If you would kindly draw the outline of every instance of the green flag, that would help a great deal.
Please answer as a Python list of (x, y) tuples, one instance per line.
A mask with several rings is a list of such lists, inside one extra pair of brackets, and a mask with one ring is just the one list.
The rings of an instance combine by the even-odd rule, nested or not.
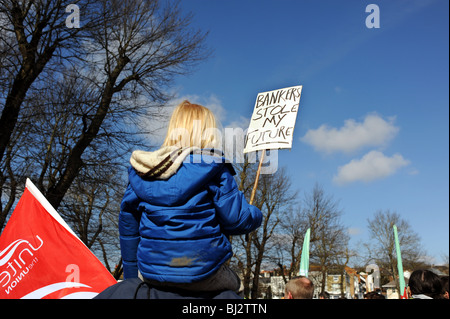
[(395, 244), (397, 256), (397, 264), (399, 279), (399, 284), (400, 290), (399, 294), (401, 299), (407, 299), (406, 288), (403, 272), (403, 267), (402, 262), (401, 253), (398, 235), (397, 229), (396, 225), (393, 225), (395, 241)]
[(308, 228), (307, 232), (306, 232), (303, 244), (302, 252), (301, 257), (300, 268), (299, 275), (307, 277), (308, 276), (309, 266), (309, 254), (310, 234), (310, 228)]

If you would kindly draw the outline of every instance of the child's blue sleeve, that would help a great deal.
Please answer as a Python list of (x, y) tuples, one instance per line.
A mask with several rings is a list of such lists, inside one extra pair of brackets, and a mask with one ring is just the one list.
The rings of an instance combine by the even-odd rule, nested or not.
[(122, 201), (119, 217), (119, 226), (120, 244), (124, 273), (124, 279), (133, 278), (138, 277), (137, 256), (137, 250), (140, 240), (139, 228), (141, 216), (141, 214), (138, 210), (138, 205), (140, 201), (131, 187), (131, 185), (128, 185)]
[(224, 168), (215, 178), (213, 182), (208, 185), (208, 188), (213, 197), (214, 204), (219, 222), (223, 233), (229, 235), (235, 235), (246, 234), (254, 230), (260, 226), (262, 221), (262, 213), (258, 208), (248, 203), (245, 198), (243, 193), (239, 191), (236, 182), (226, 165)]

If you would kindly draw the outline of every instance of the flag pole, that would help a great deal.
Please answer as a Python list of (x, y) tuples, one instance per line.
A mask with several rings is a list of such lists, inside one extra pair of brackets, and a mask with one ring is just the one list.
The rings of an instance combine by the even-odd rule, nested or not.
[(399, 290), (400, 299), (407, 299), (406, 288), (405, 280), (404, 279), (404, 275), (402, 262), (401, 253), (398, 235), (397, 226), (393, 225), (394, 234), (396, 251), (397, 255), (397, 264), (399, 280), (399, 284), (400, 292)]

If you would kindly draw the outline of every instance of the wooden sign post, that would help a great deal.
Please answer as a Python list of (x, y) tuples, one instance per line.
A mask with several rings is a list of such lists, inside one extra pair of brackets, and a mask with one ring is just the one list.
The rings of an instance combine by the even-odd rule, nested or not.
[(260, 173), (262, 165), (264, 158), (265, 150), (262, 150), (262, 153), (260, 158), (258, 167), (257, 171), (253, 188), (251, 194), (250, 200), (249, 202), (251, 206), (253, 203), (256, 192), (257, 187), (259, 180)]

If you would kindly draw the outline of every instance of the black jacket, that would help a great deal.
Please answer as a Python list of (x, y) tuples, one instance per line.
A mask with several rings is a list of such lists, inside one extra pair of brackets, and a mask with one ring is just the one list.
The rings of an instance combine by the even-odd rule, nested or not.
[(167, 289), (150, 287), (149, 285), (138, 278), (131, 278), (113, 285), (109, 287), (95, 297), (93, 299), (243, 299), (233, 291), (205, 292), (194, 292), (171, 288)]

